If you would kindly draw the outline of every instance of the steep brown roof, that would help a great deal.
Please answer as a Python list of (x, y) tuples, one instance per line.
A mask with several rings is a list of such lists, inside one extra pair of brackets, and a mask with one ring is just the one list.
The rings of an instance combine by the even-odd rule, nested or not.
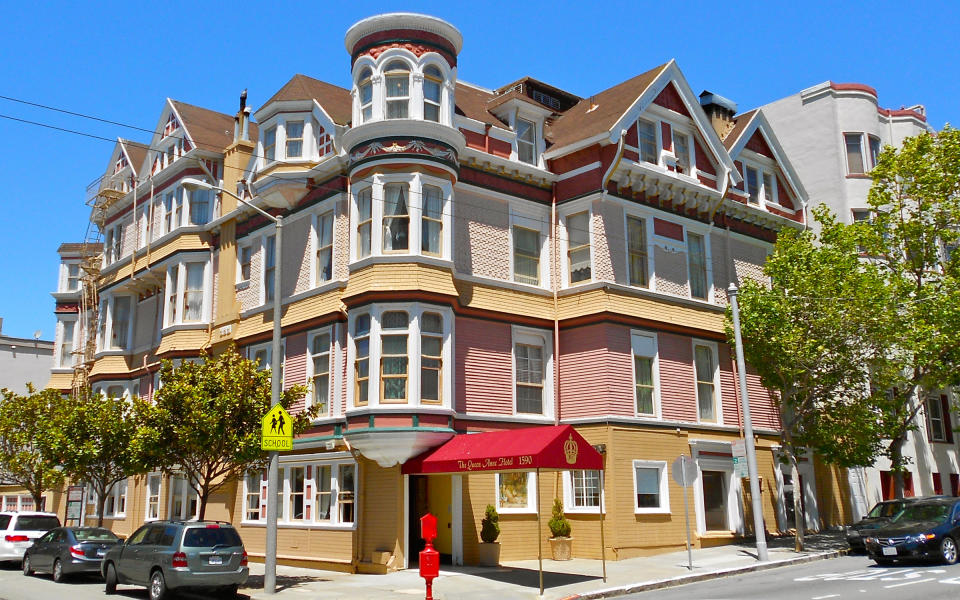
[(345, 125), (352, 120), (352, 101), (349, 90), (300, 74), (296, 74), (263, 105), (265, 106), (277, 101), (306, 100), (316, 100), (337, 124)]
[(189, 132), (190, 136), (201, 150), (221, 152), (233, 142), (234, 120), (232, 116), (207, 109), (172, 100), (173, 104), (183, 121), (182, 126)]
[(733, 146), (742, 133), (749, 125), (757, 111), (756, 109), (744, 113), (733, 118), (734, 126), (723, 139), (723, 146), (729, 151)]
[(121, 138), (120, 142), (123, 146), (129, 158), (135, 176), (144, 163), (149, 147), (145, 144)]
[(546, 128), (545, 135), (554, 147), (560, 147), (609, 131), (630, 106), (650, 85), (669, 63), (665, 63), (597, 94), (589, 98), (583, 99)]
[(472, 86), (457, 83), (455, 91), (456, 103), (456, 107), (458, 114), (462, 114), (467, 117), (484, 123), (501, 127), (505, 125), (501, 120), (488, 111), (488, 103), (497, 97), (496, 95), (476, 88)]

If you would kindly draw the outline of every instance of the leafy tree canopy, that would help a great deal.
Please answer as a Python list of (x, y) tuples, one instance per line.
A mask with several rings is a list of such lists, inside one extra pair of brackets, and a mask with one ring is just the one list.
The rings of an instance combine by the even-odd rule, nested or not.
[(56, 440), (69, 408), (69, 402), (58, 391), (47, 389), (38, 391), (28, 385), (28, 394), (22, 395), (5, 388), (0, 391), (0, 480), (19, 485), (30, 493), (37, 507), (41, 507), (41, 497), (45, 491), (57, 488), (64, 481), (64, 474), (59, 464), (55, 448)]

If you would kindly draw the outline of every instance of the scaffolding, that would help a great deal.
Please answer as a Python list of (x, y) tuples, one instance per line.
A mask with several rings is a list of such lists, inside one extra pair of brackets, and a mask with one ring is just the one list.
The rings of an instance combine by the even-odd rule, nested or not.
[(95, 358), (97, 334), (100, 326), (99, 295), (100, 273), (103, 262), (103, 233), (107, 211), (116, 202), (126, 195), (125, 186), (122, 178), (102, 176), (87, 187), (86, 204), (91, 208), (91, 213), (81, 250), (80, 299), (78, 310), (78, 338), (80, 342), (74, 351), (74, 367), (71, 387), (74, 396), (82, 396), (89, 387), (89, 379)]

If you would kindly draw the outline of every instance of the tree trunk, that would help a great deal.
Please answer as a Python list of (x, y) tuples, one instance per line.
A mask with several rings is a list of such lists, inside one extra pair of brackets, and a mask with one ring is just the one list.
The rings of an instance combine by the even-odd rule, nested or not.
[(802, 500), (803, 488), (800, 481), (798, 462), (792, 448), (788, 453), (790, 461), (792, 484), (793, 482), (793, 495), (795, 524), (795, 551), (800, 552), (804, 550), (805, 546), (804, 536), (805, 530), (805, 517)]
[(105, 489), (103, 493), (98, 493), (97, 512), (97, 526), (102, 528), (104, 517), (104, 509), (107, 495)]
[(890, 451), (891, 469), (894, 486), (893, 497), (899, 499), (904, 497), (904, 473), (902, 469), (903, 463), (903, 448), (906, 436), (904, 434), (898, 436), (891, 440), (890, 447)]

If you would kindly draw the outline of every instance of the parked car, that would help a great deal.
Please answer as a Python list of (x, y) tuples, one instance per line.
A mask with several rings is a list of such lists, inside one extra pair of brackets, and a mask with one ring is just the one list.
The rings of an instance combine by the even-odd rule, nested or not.
[(849, 547), (854, 551), (865, 551), (864, 538), (871, 530), (879, 528), (888, 523), (908, 504), (921, 500), (940, 497), (940, 496), (932, 497), (912, 497), (882, 501), (873, 506), (864, 518), (846, 528), (846, 536)]
[(60, 522), (57, 516), (52, 513), (27, 511), (23, 512), (3, 511), (0, 515), (0, 561), (13, 561), (19, 563), (22, 559), (27, 548), (36, 540), (52, 529), (60, 526)]
[(129, 584), (148, 587), (150, 600), (163, 600), (173, 591), (190, 588), (217, 591), (228, 597), (234, 597), (239, 587), (249, 577), (248, 558), (241, 539), (234, 527), (228, 523), (208, 521), (158, 521), (144, 525), (133, 533), (128, 540), (108, 549), (102, 563), (102, 574), (105, 580), (106, 594), (114, 594), (118, 584)]
[(907, 504), (889, 523), (869, 532), (865, 540), (865, 547), (871, 558), (879, 564), (891, 564), (894, 560), (907, 559), (932, 559), (939, 560), (947, 564), (955, 564), (958, 559), (958, 539), (960, 539), (960, 498), (934, 498), (926, 499)]
[(108, 548), (120, 542), (120, 538), (108, 529), (95, 527), (59, 527), (48, 532), (27, 548), (22, 562), (23, 573), (28, 576), (40, 571), (51, 572), (54, 582), (63, 582), (67, 576), (80, 573), (100, 573), (102, 559)]

